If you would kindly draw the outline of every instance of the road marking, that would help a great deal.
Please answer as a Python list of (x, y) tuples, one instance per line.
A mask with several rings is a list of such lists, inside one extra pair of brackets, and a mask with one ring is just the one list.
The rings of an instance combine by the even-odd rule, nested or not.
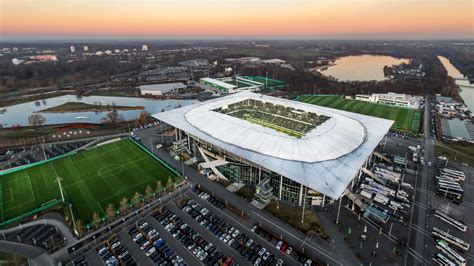
[(425, 235), (431, 236), (431, 233), (428, 231), (414, 224), (412, 225), (412, 229), (413, 229), (423, 234), (427, 234)]
[(416, 201), (412, 202), (417, 206), (428, 210), (431, 210), (432, 208), (428, 206), (423, 204)]
[(423, 257), (417, 253), (417, 252), (410, 248), (408, 248), (408, 253), (412, 255), (414, 258), (423, 263), (424, 266), (426, 264)]
[[(344, 265), (339, 261), (330, 256), (333, 253), (325, 251), (321, 248), (317, 248), (312, 245), (308, 243), (305, 244), (309, 247), (310, 247), (315, 250), (318, 251), (324, 255), (340, 265)], [(250, 211), (254, 214), (265, 220), (267, 222), (278, 228), (282, 231), (286, 232), (287, 234), (300, 241), (302, 240), (299, 237), (295, 236), (279, 226), (254, 211)]]

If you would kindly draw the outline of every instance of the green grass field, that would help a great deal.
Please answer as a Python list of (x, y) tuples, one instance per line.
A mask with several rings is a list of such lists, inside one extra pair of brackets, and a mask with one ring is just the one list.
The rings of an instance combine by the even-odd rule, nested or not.
[(260, 76), (246, 76), (242, 77), (244, 78), (258, 82), (262, 83), (263, 84), (267, 84), (268, 89), (269, 88), (272, 88), (281, 86), (285, 86), (287, 85), (285, 82), (268, 78), (267, 78)]
[(251, 86), (254, 86), (251, 84), (242, 82), (238, 82), (235, 80), (229, 80), (227, 81), (223, 81), (226, 83), (232, 85), (237, 86), (237, 88), (243, 88)]
[(143, 195), (148, 185), (155, 191), (157, 187), (157, 180), (161, 181), (164, 188), (170, 176), (173, 183), (176, 178), (176, 174), (128, 139), (105, 145), (21, 170), (7, 174), (1, 177), (1, 194), (2, 203), (0, 207), (2, 222), (11, 219), (40, 207), (45, 203), (61, 198), (59, 187), (55, 180), (59, 176), (65, 192), (66, 200), (72, 204), (76, 219), (80, 219), (85, 224), (91, 223), (94, 211), (101, 217), (105, 217), (108, 204), (112, 204), (117, 211), (120, 206), (120, 202), (124, 197), (130, 200), (137, 191)]
[(422, 111), (413, 109), (390, 106), (386, 105), (346, 99), (340, 96), (330, 95), (306, 95), (302, 96), (299, 96), (296, 100), (307, 103), (353, 112), (371, 116), (393, 120), (395, 121), (391, 129), (409, 132), (416, 134), (420, 132), (421, 121), (422, 115)]

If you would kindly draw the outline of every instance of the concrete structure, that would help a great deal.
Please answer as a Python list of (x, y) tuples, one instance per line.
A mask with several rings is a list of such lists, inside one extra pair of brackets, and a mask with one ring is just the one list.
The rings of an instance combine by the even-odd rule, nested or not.
[(357, 100), (369, 102), (378, 103), (395, 106), (416, 109), (420, 109), (420, 103), (421, 97), (404, 94), (391, 93), (381, 94), (374, 94), (369, 95), (365, 94), (356, 94), (355, 99)]
[(255, 92), (259, 91), (264, 87), (263, 83), (247, 79), (244, 77), (228, 77), (224, 78), (217, 79), (207, 78), (201, 78), (200, 81), (202, 83), (227, 93), (234, 93), (242, 91), (251, 91)]
[(224, 92), (232, 93), (238, 87), (221, 81), (217, 79), (209, 78), (202, 78), (201, 77), (200, 82), (204, 84), (215, 88)]
[(264, 207), (270, 202), (273, 197), (273, 188), (270, 184), (270, 178), (266, 178), (262, 180), (256, 185), (255, 196), (253, 200), (259, 205), (263, 206)]
[(154, 84), (150, 85), (141, 85), (140, 87), (141, 95), (151, 95), (156, 96), (171, 95), (184, 91), (187, 87), (184, 83), (180, 82), (175, 83)]
[(142, 44), (142, 51), (148, 51), (148, 46), (144, 44), (143, 46)]
[(70, 49), (71, 53), (75, 53), (76, 51), (76, 50), (75, 46), (70, 46)]
[[(367, 165), (373, 151), (391, 127), (392, 121), (279, 98), (252, 93), (246, 91), (201, 103), (152, 115), (157, 119), (178, 129), (177, 140), (185, 140), (192, 156), (197, 158), (199, 162), (208, 162), (218, 160), (227, 162), (211, 168), (216, 176), (250, 185), (255, 185), (265, 178), (269, 178), (273, 193), (277, 198), (297, 205), (303, 205), (304, 199), (308, 202), (323, 202), (326, 197), (337, 199), (344, 195), (347, 187), (354, 185), (354, 180), (362, 175), (362, 168)], [(253, 112), (259, 112), (265, 116), (270, 117), (267, 121), (281, 121), (281, 124), (271, 124), (252, 120), (236, 117), (235, 113), (245, 111), (256, 106), (261, 109)], [(294, 129), (301, 128), (297, 136), (287, 134)], [(236, 106), (243, 107), (238, 111), (225, 113)], [(305, 120), (309, 117), (318, 122), (310, 123)], [(290, 127), (284, 128), (284, 123), (289, 123)]]
[(83, 46), (83, 50), (87, 52), (89, 50), (88, 46)]

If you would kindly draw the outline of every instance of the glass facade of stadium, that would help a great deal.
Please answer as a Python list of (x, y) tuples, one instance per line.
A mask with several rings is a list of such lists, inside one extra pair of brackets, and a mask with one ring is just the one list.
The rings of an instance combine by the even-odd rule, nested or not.
[[(251, 186), (255, 186), (262, 180), (266, 178), (270, 178), (270, 184), (273, 188), (272, 192), (275, 198), (295, 206), (302, 206), (304, 197), (306, 199), (305, 206), (316, 205), (323, 205), (331, 202), (334, 200), (318, 192), (311, 189), (307, 189), (304, 185), (264, 168), (260, 165), (255, 164), (238, 156), (232, 154), (227, 151), (216, 146), (194, 137), (181, 130), (177, 129), (177, 143), (181, 143), (178, 146), (182, 148), (186, 147), (193, 157), (197, 158), (197, 163), (202, 163), (206, 161), (203, 156), (203, 154), (211, 161), (220, 159), (228, 162), (223, 165), (216, 166), (216, 168), (224, 177), (232, 182), (241, 183)], [(353, 188), (357, 179), (364, 173), (360, 170), (349, 187)], [(372, 156), (370, 156), (363, 167), (366, 167)]]

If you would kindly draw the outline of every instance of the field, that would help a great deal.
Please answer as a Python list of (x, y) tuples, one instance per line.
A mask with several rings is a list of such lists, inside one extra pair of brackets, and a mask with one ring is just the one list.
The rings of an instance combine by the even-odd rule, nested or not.
[(246, 83), (240, 81), (238, 82), (235, 80), (230, 80), (226, 81), (223, 81), (226, 83), (232, 85), (237, 86), (237, 88), (243, 88), (251, 86), (253, 86), (252, 84)]
[(97, 213), (101, 218), (106, 218), (106, 209), (109, 204), (113, 205), (115, 210), (119, 209), (121, 199), (126, 198), (129, 203), (136, 193), (144, 194), (148, 185), (154, 192), (157, 188), (157, 181), (161, 181), (164, 188), (168, 181), (174, 182), (177, 176), (174, 172), (158, 161), (131, 141), (127, 139), (105, 145), (86, 151), (80, 152), (41, 164), (4, 175), (1, 180), (1, 194), (2, 203), (0, 207), (2, 222), (9, 220), (41, 207), (46, 203), (61, 199), (60, 189), (56, 180), (59, 175), (64, 191), (66, 201), (71, 203), (76, 219), (80, 219), (84, 225), (91, 223), (93, 214)]
[(299, 96), (296, 100), (303, 102), (352, 112), (393, 120), (396, 122), (392, 125), (392, 129), (418, 134), (420, 130), (422, 114), (421, 110), (412, 109), (390, 106), (386, 105), (346, 99), (340, 96), (330, 95), (305, 95), (303, 96)]
[(245, 76), (242, 78), (244, 78), (258, 82), (259, 82), (265, 85), (266, 84), (268, 88), (273, 88), (287, 85), (285, 82), (268, 78), (267, 78), (260, 76)]

